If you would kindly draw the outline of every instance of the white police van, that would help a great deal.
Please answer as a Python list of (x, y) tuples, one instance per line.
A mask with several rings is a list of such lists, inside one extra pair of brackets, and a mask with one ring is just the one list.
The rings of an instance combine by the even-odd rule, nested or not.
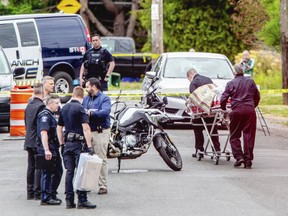
[(76, 14), (64, 14), (58, 13), (56, 14), (37, 14), (0, 16), (0, 46), (2, 46), (13, 69), (20, 66), (25, 68), (25, 74), (15, 77), (17, 85), (29, 85), (33, 86), (35, 82), (40, 82), (44, 75), (49, 75), (55, 77), (55, 92), (60, 93), (65, 93), (72, 92), (73, 88), (72, 81), (79, 77), (83, 54), (90, 48), (90, 37), (81, 16)]
[(25, 69), (22, 67), (18, 67), (12, 72), (10, 65), (2, 47), (0, 45), (0, 127), (5, 126), (9, 126), (10, 124), (10, 96), (8, 93), (15, 85), (14, 79), (13, 78), (13, 74), (22, 75), (25, 73)]

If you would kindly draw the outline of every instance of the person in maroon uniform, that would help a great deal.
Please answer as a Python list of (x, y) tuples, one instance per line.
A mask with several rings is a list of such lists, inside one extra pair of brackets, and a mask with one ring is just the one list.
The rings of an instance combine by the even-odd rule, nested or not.
[[(253, 79), (243, 76), (244, 71), (240, 65), (234, 65), (235, 78), (227, 83), (225, 90), (221, 97), (220, 103), (223, 110), (226, 110), (226, 104), (229, 96), (231, 100), (231, 107), (232, 111), (230, 114), (230, 134), (231, 132), (230, 141), (233, 155), (236, 160), (234, 167), (240, 167), (243, 163), (245, 168), (251, 169), (252, 165), (254, 144), (255, 143), (256, 127), (256, 114), (255, 109), (258, 105), (260, 100), (260, 94), (255, 83)], [(242, 150), (240, 138), (243, 132), (244, 149)]]

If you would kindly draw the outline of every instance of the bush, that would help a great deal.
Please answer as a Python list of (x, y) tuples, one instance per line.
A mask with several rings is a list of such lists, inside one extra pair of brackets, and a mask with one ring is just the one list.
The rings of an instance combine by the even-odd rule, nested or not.
[[(254, 71), (254, 77), (253, 77), (256, 83), (256, 84), (260, 85), (261, 90), (262, 89), (282, 89), (282, 74), (281, 55), (278, 53), (271, 51), (267, 51), (261, 50), (257, 51), (255, 50), (251, 50), (250, 53), (250, 58), (255, 60)], [(242, 53), (239, 53), (235, 58), (235, 62), (238, 63), (240, 62), (242, 57)]]

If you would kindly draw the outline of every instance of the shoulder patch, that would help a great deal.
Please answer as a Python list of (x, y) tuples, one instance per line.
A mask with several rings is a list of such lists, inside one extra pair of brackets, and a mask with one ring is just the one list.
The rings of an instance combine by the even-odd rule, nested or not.
[(43, 122), (43, 123), (47, 122), (48, 117), (46, 116), (42, 116), (41, 118), (41, 122)]

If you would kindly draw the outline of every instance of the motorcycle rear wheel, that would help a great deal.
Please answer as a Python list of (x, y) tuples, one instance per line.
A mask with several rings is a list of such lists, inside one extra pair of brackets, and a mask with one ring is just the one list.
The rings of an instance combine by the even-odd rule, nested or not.
[(167, 135), (156, 136), (154, 142), (159, 142), (160, 146), (157, 150), (164, 161), (172, 170), (176, 171), (180, 171), (182, 168), (182, 159), (180, 154), (178, 150), (172, 141), (167, 136)]

